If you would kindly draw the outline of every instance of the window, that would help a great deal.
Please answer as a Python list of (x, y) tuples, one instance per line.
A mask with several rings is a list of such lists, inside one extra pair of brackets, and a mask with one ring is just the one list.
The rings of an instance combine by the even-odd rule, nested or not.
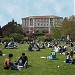
[(36, 27), (36, 22), (35, 25)]
[(53, 18), (50, 18), (50, 21), (53, 21)]
[(39, 27), (39, 22), (38, 25)]
[(47, 25), (48, 27), (48, 24)]
[(44, 25), (45, 27), (45, 24)]
[(42, 24), (41, 25), (42, 27)]

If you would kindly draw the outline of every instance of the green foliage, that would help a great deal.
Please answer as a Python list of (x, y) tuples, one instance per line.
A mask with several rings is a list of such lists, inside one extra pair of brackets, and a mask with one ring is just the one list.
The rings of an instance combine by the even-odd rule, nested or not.
[(8, 24), (6, 24), (6, 25), (2, 27), (2, 31), (3, 35), (2, 33), (3, 37), (8, 36), (13, 33), (18, 33), (23, 34), (21, 25), (19, 23), (18, 25), (16, 21), (15, 23), (13, 19), (12, 22), (8, 22)]
[(9, 42), (10, 40), (10, 38), (8, 37), (4, 37), (2, 40), (2, 42)]
[(9, 35), (9, 37), (13, 37), (14, 41), (19, 42), (24, 38), (24, 36), (18, 33), (13, 33)]
[(50, 38), (54, 39), (58, 39), (61, 38), (61, 28), (53, 27), (52, 29)]
[(28, 37), (24, 37), (23, 39), (24, 41), (28, 41)]
[(75, 37), (75, 16), (70, 16), (72, 17), (67, 18), (66, 17), (62, 23), (62, 35), (65, 36), (69, 35), (71, 37)]
[(44, 41), (48, 38), (45, 36), (39, 36), (38, 39), (42, 41)]

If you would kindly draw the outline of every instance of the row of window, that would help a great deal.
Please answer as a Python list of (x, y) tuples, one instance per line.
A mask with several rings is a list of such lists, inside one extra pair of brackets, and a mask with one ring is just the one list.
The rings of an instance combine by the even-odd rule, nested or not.
[[(32, 22), (34, 21), (33, 20), (35, 21), (34, 22), (49, 22), (49, 19), (29, 19), (24, 19), (25, 22), (30, 22), (28, 21)], [(50, 22), (57, 21), (62, 21), (62, 19), (58, 19), (50, 18)]]
[[(40, 22), (44, 21), (45, 22), (49, 22), (49, 19), (34, 19), (35, 22)], [(53, 18), (51, 18), (50, 21), (53, 21)]]
[[(49, 24), (49, 23), (46, 23), (34, 22), (34, 26), (48, 26)], [(29, 26), (27, 25), (33, 26), (33, 21), (31, 21), (29, 25), (29, 22), (24, 22), (24, 24), (23, 22), (24, 26)], [(50, 25), (52, 25), (56, 24), (57, 26), (58, 22), (54, 22), (54, 23), (51, 21), (50, 21)]]
[(48, 26), (48, 24), (38, 24), (40, 23), (33, 25), (35, 26)]

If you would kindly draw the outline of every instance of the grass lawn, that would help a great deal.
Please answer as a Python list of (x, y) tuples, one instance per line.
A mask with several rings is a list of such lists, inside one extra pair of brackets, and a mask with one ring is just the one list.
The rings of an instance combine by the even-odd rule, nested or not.
[[(63, 62), (66, 58), (66, 56), (64, 55), (57, 54), (57, 56), (58, 60), (56, 60), (42, 59), (39, 57), (44, 56), (46, 57), (50, 55), (50, 51), (54, 50), (53, 49), (45, 48), (47, 49), (42, 49), (42, 50), (38, 52), (36, 51), (32, 52), (28, 52), (27, 49), (28, 45), (26, 44), (19, 44), (18, 47), (18, 49), (3, 49), (3, 52), (7, 55), (5, 56), (0, 56), (0, 75), (75, 75), (75, 65), (73, 65), (67, 64)], [(7, 57), (9, 53), (13, 53), (14, 56), (13, 56), (12, 60), (13, 62), (18, 59), (18, 57), (22, 54), (20, 53), (25, 52), (28, 57), (29, 61), (29, 66), (26, 70), (25, 68), (20, 71), (12, 70), (4, 70), (3, 67), (4, 61), (6, 57)], [(0, 45), (1, 50), (2, 48), (4, 47)], [(60, 68), (57, 67), (58, 65), (59, 67)]]

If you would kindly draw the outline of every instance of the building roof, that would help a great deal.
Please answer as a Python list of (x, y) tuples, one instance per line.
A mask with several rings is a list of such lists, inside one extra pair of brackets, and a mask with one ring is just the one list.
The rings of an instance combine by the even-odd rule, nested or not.
[[(38, 18), (36, 19), (43, 18), (64, 18), (62, 17), (56, 16), (50, 15), (52, 16), (34, 16), (24, 17), (27, 18)], [(22, 19), (24, 19), (23, 17)]]

